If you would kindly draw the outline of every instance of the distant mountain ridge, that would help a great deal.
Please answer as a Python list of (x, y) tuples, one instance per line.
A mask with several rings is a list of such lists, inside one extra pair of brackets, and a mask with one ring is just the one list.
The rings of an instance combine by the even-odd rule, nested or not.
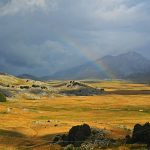
[(140, 54), (136, 52), (130, 52), (126, 53), (115, 56), (108, 55), (96, 60), (95, 62), (89, 62), (73, 68), (62, 71), (57, 72), (50, 76), (43, 77), (42, 79), (46, 80), (57, 79), (65, 80), (70, 79), (95, 79), (93, 78), (100, 79), (111, 79), (109, 78), (116, 79), (123, 79), (132, 74), (136, 74), (148, 72), (150, 71), (150, 60), (149, 60)]
[(97, 63), (100, 64), (104, 64), (108, 70), (109, 71), (111, 71), (117, 77), (122, 77), (127, 76), (134, 73), (142, 73), (146, 71), (147, 72), (150, 68), (150, 60), (149, 60), (140, 54), (136, 52), (130, 52), (122, 54), (115, 56), (106, 56), (101, 59), (97, 60)]

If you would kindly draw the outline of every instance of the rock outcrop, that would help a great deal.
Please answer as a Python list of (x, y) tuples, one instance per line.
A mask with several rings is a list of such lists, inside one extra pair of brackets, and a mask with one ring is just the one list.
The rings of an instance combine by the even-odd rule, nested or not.
[(150, 145), (150, 124), (149, 122), (147, 123), (143, 124), (145, 125), (136, 124), (134, 127), (132, 137), (128, 136), (126, 137), (127, 139), (127, 143), (134, 144), (132, 143), (146, 144)]
[(80, 147), (82, 149), (91, 149), (97, 147), (106, 147), (117, 144), (116, 143), (116, 141), (112, 139), (107, 138), (106, 135), (107, 133), (108, 135), (108, 131), (100, 129), (92, 128), (88, 125), (86, 124), (81, 125), (74, 126), (69, 130), (68, 134), (60, 135), (55, 136), (53, 142), (54, 143), (60, 144), (62, 146), (68, 147), (68, 145), (72, 147), (72, 146), (76, 147)]

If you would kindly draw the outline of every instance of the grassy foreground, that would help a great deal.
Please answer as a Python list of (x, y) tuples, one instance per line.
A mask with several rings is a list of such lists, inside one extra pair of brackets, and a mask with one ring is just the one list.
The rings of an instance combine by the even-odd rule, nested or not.
[(150, 121), (150, 88), (148, 85), (140, 84), (136, 84), (119, 81), (108, 81), (106, 82), (93, 82), (87, 83), (94, 87), (99, 87), (103, 88), (107, 91), (105, 94), (98, 96), (66, 96), (54, 97), (50, 98), (44, 97), (39, 100), (32, 100), (18, 99), (6, 102), (7, 103), (0, 103), (0, 149), (7, 149), (12, 150), (29, 148), (30, 149), (60, 149), (60, 146), (53, 146), (46, 143), (50, 141), (53, 134), (66, 132), (74, 125), (85, 123), (89, 124), (91, 126), (101, 128), (105, 128), (111, 131), (111, 136), (114, 138), (123, 138), (130, 131), (126, 129), (132, 129), (136, 123), (144, 123)]

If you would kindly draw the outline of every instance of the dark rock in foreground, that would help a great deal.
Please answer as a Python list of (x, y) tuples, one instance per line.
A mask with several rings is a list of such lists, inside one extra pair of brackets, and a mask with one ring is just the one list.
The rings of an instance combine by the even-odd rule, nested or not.
[(83, 143), (91, 134), (91, 129), (89, 125), (85, 124), (81, 125), (73, 126), (69, 131), (68, 135), (58, 135), (54, 138), (53, 142), (56, 143), (61, 144), (59, 145), (65, 146), (69, 144), (73, 144), (74, 146), (78, 146), (82, 144), (80, 143)]
[(108, 131), (100, 129), (90, 128), (90, 126), (86, 124), (81, 125), (73, 126), (69, 131), (67, 135), (58, 135), (54, 137), (53, 143), (58, 144), (62, 146), (66, 146), (67, 148), (71, 146), (79, 147), (83, 149), (89, 149), (97, 147), (106, 147), (117, 144), (115, 140), (106, 138), (106, 136), (104, 135), (108, 134)]
[(128, 136), (127, 137), (127, 144), (139, 143), (140, 144), (146, 144), (150, 145), (150, 123), (145, 123), (144, 125), (136, 124), (134, 127), (132, 137)]
[(69, 140), (71, 144), (79, 145), (84, 142), (87, 138), (88, 137), (91, 135), (91, 129), (89, 125), (85, 124), (81, 125), (78, 125), (71, 128), (68, 134), (68, 142)]

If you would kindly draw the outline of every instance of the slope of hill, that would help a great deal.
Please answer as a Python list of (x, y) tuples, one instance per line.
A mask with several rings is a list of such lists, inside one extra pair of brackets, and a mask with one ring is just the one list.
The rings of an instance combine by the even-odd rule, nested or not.
[(41, 79), (35, 76), (27, 74), (23, 74), (16, 76), (19, 78), (26, 79), (37, 80), (41, 80)]
[(30, 80), (18, 78), (14, 76), (6, 74), (0, 74), (0, 93), (1, 93), (7, 97), (10, 98), (14, 98), (32, 99), (39, 99), (42, 97), (49, 97), (67, 95), (87, 96), (92, 95), (99, 95), (103, 94), (103, 90), (102, 92), (101, 89), (97, 88), (95, 88), (85, 83), (74, 81), (67, 82), (65, 81), (60, 81), (60, 83), (56, 81), (47, 82), (34, 80)]
[(0, 74), (0, 93), (4, 94), (7, 97), (12, 98), (16, 98), (35, 99), (39, 99), (40, 97), (49, 95), (53, 92), (53, 88), (52, 88), (45, 82), (35, 80), (31, 80), (23, 79), (10, 75), (6, 74)]
[(135, 73), (130, 75), (125, 78), (128, 80), (130, 80), (141, 83), (150, 83), (150, 70), (149, 72), (139, 73)]
[(57, 72), (51, 76), (43, 77), (43, 79), (84, 79), (88, 78), (88, 79), (92, 78), (103, 79), (114, 78), (118, 78), (122, 79), (125, 78), (125, 77), (135, 73), (139, 73), (148, 72), (150, 69), (150, 60), (147, 59), (140, 54), (135, 52), (127, 52), (129, 53), (122, 54), (115, 56), (111, 56), (109, 55), (97, 60), (95, 61), (97, 62), (89, 62), (79, 66), (69, 69), (63, 71)]

